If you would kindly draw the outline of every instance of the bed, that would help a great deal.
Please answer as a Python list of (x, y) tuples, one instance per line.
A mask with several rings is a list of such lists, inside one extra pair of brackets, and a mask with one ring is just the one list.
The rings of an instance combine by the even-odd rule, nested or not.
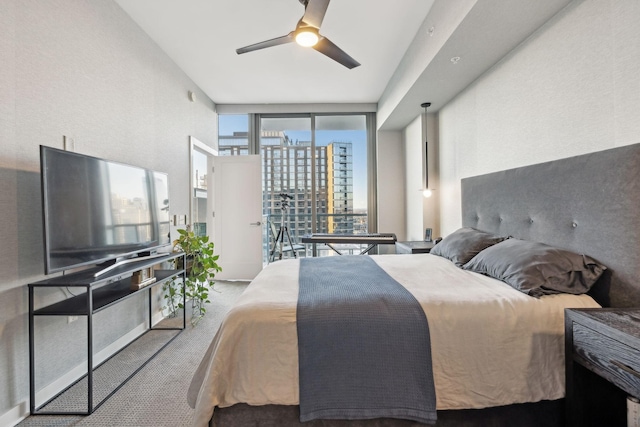
[[(438, 426), (505, 425), (562, 425), (562, 399), (564, 392), (563, 313), (565, 307), (630, 306), (638, 304), (639, 255), (636, 242), (640, 239), (639, 196), (640, 144), (462, 180), (462, 226), (528, 242), (539, 242), (589, 256), (607, 268), (587, 295), (555, 294), (534, 298), (499, 280), (461, 268), (446, 258), (430, 254), (372, 256), (373, 261), (416, 297), (428, 317), (431, 336), (433, 375), (437, 393)], [(298, 353), (295, 321), (298, 284), (299, 259), (270, 264), (251, 284), (225, 319), (195, 374), (189, 392), (189, 401), (196, 409), (196, 425), (206, 425), (211, 418), (213, 425), (344, 425), (345, 421), (320, 420), (302, 424), (298, 420)], [(410, 421), (388, 419), (352, 421), (348, 425), (415, 425)]]

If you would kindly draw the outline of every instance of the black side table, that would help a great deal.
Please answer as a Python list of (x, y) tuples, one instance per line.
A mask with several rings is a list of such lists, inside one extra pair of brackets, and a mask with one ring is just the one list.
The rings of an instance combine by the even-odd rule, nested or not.
[(591, 426), (626, 427), (626, 396), (640, 398), (640, 308), (606, 308), (604, 309), (565, 309), (566, 396), (567, 426)]
[(405, 241), (401, 242), (396, 242), (395, 245), (396, 250), (396, 254), (406, 254), (429, 253), (434, 246), (436, 244), (432, 241), (429, 242), (425, 241)]

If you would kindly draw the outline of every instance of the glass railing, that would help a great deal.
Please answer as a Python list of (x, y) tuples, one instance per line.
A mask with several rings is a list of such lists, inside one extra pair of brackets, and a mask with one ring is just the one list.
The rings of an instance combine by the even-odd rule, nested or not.
[[(272, 258), (276, 260), (280, 259), (279, 242), (276, 246), (276, 238), (283, 243), (282, 259), (293, 257), (292, 245), (298, 257), (312, 256), (312, 244), (301, 244), (301, 237), (312, 233), (312, 214), (287, 214), (283, 224), (282, 219), (282, 214), (270, 214), (263, 216), (265, 226), (263, 236), (263, 260), (266, 265)], [(364, 234), (368, 233), (367, 213), (353, 213), (351, 214), (316, 214), (317, 222), (316, 233), (345, 234)], [(363, 244), (331, 244), (334, 248), (344, 254), (358, 254), (369, 245)], [(330, 247), (324, 244), (316, 244), (316, 256), (325, 256), (338, 255)], [(288, 235), (283, 233), (284, 237), (280, 237), (280, 230), (283, 225), (287, 226)]]

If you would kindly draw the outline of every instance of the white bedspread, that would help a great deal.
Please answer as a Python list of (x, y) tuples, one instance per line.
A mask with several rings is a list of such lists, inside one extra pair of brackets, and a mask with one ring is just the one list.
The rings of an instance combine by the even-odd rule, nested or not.
[[(564, 308), (599, 307), (590, 296), (552, 295), (536, 299), (515, 290), (503, 282), (457, 268), (449, 260), (429, 254), (409, 255), (379, 255), (371, 257), (396, 280), (408, 289), (421, 304), (428, 318), (431, 338), (433, 367), (438, 409), (480, 408), (510, 404), (562, 398), (564, 394)], [(298, 404), (298, 359), (296, 321), (299, 260), (284, 260), (267, 266), (247, 288), (227, 315), (195, 374), (188, 395), (189, 404), (196, 409), (195, 425), (206, 426), (212, 415), (215, 406), (224, 407), (238, 403), (294, 405)]]

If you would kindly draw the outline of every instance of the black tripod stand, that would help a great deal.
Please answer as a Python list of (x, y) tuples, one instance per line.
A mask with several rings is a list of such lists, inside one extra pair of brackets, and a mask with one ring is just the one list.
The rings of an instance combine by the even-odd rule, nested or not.
[(290, 250), (293, 252), (293, 257), (297, 259), (297, 253), (292, 243), (287, 224), (287, 212), (289, 205), (288, 199), (292, 199), (292, 196), (284, 193), (280, 193), (281, 199), (281, 221), (280, 228), (275, 238), (273, 247), (270, 254), (270, 262), (274, 262), (276, 250), (278, 251), (278, 260), (282, 259), (283, 252), (285, 242), (284, 241), (286, 236)]

